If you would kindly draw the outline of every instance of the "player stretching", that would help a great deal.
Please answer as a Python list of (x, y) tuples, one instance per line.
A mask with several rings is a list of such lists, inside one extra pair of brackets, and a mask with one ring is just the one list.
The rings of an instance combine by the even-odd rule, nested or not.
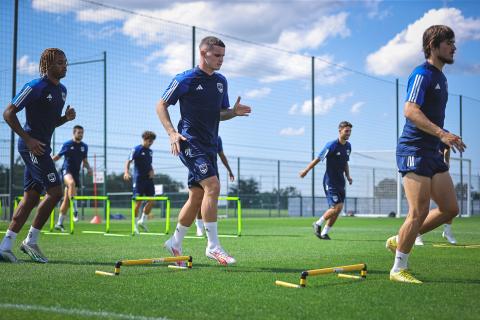
[[(87, 159), (88, 153), (88, 145), (82, 142), (84, 131), (83, 127), (79, 125), (75, 125), (73, 129), (73, 138), (63, 144), (59, 153), (53, 157), (53, 161), (57, 161), (64, 155), (64, 161), (61, 170), (65, 187), (63, 201), (60, 207), (60, 211), (57, 223), (54, 228), (62, 232), (64, 231), (63, 222), (70, 205), (70, 201), (77, 193), (77, 188), (81, 187), (79, 176), (82, 163), (83, 161), (83, 166), (88, 170), (88, 174), (91, 175), (92, 171)], [(77, 201), (72, 199), (74, 208), (74, 222), (78, 221), (78, 216)]]
[[(390, 280), (399, 282), (422, 283), (408, 272), (408, 258), (417, 234), (423, 234), (432, 230), (456, 216), (459, 211), (454, 185), (448, 171), (448, 167), (439, 151), (439, 145), (440, 141), (454, 150), (464, 151), (465, 146), (460, 137), (443, 130), (448, 93), (447, 79), (442, 71), (445, 64), (453, 64), (453, 57), (456, 49), (454, 32), (447, 26), (435, 25), (428, 28), (423, 35), (423, 49), (426, 62), (415, 68), (408, 80), (406, 101), (404, 111), (406, 122), (397, 146), (397, 163), (399, 170), (403, 177), (405, 192), (409, 207), (408, 214), (397, 236), (390, 237), (386, 243), (387, 248), (395, 253), (394, 264), (390, 272)], [(429, 211), (430, 199), (434, 200), (438, 207)]]
[[(305, 169), (300, 172), (301, 179), (306, 176), (308, 172), (320, 162), (326, 159), (326, 169), (323, 181), (324, 190), (328, 203), (329, 207), (322, 216), (317, 221), (313, 223), (314, 234), (320, 239), (327, 240), (331, 239), (328, 234), (338, 217), (343, 208), (343, 204), (346, 196), (345, 187), (345, 176), (351, 185), (353, 181), (350, 176), (348, 163), (351, 152), (351, 144), (347, 141), (351, 134), (352, 124), (346, 121), (342, 121), (338, 126), (339, 132), (339, 138), (327, 143), (316, 159), (312, 160)], [(325, 226), (322, 231), (322, 224), (326, 221), (328, 221)]]
[[(226, 156), (223, 151), (223, 147), (222, 140), (220, 136), (218, 136), (217, 151), (217, 153), (228, 172), (230, 181), (233, 182), (235, 179), (234, 175), (229, 165), (228, 160)], [(199, 236), (203, 236), (204, 226), (202, 216), (200, 211), (197, 215), (197, 218), (195, 222), (197, 228), (196, 235)]]
[[(165, 248), (173, 255), (182, 255), (182, 242), (187, 231), (195, 219), (198, 212), (202, 212), (208, 243), (206, 250), (206, 256), (217, 261), (224, 266), (237, 262), (219, 244), (217, 229), (217, 205), (220, 188), (217, 166), (217, 141), (219, 121), (232, 119), (237, 116), (247, 116), (251, 111), (250, 107), (241, 104), (239, 96), (233, 108), (229, 108), (228, 91), (227, 82), (224, 76), (214, 71), (221, 69), (225, 53), (225, 45), (219, 38), (209, 36), (200, 41), (200, 63), (197, 67), (177, 75), (172, 81), (163, 95), (156, 108), (159, 118), (170, 138), (171, 149), (172, 155), (179, 155), (182, 162), (189, 170), (188, 179), (189, 197), (179, 214), (177, 226), (173, 236), (165, 242)], [(174, 105), (179, 99), (181, 118), (178, 124), (178, 132), (174, 129), (167, 109), (169, 105)]]
[[(17, 208), (6, 233), (0, 245), (0, 259), (9, 262), (17, 262), (17, 259), (11, 250), (17, 235), (22, 228), (34, 207), (38, 205), (37, 212), (26, 238), (19, 248), (34, 261), (42, 263), (49, 261), (41, 251), (37, 243), (40, 231), (49, 217), (51, 212), (62, 197), (62, 191), (60, 178), (50, 154), (51, 152), (50, 141), (55, 128), (76, 118), (75, 110), (67, 106), (64, 116), (61, 115), (65, 103), (67, 92), (66, 88), (60, 83), (60, 79), (65, 77), (67, 69), (67, 60), (65, 54), (60, 49), (50, 48), (43, 51), (39, 63), (40, 78), (33, 80), (26, 84), (7, 107), (3, 114), (5, 120), (15, 133), (19, 135), (18, 150), (25, 164), (24, 181), (24, 195)], [(24, 108), (26, 112), (26, 123), (22, 129), (16, 114)], [(45, 198), (40, 202), (40, 195), (46, 190)]]
[[(128, 159), (125, 164), (124, 177), (125, 182), (131, 179), (129, 172), (130, 163), (134, 160), (133, 196), (146, 196), (153, 197), (155, 194), (154, 181), (153, 183), (154, 171), (152, 165), (152, 158), (153, 152), (150, 148), (156, 138), (156, 134), (151, 131), (145, 131), (142, 135), (142, 144), (133, 148)], [(138, 217), (138, 212), (143, 202), (141, 201), (136, 201), (135, 212), (135, 233), (139, 234), (138, 227), (141, 227), (146, 233), (148, 230), (146, 224), (148, 216), (152, 209), (154, 202), (150, 200), (145, 202), (140, 220)]]

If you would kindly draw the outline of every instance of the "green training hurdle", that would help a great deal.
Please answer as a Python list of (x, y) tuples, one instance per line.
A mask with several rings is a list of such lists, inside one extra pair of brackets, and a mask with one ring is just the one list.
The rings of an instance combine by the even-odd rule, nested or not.
[[(55, 207), (51, 212), (50, 217), (50, 223), (49, 230), (51, 233), (54, 229), (55, 211)], [(25, 197), (23, 196), (16, 196), (14, 199), (14, 211), (18, 206), (19, 202)], [(40, 200), (44, 200), (44, 196), (42, 196), (41, 195)]]
[[(131, 204), (131, 233), (133, 237), (135, 234), (135, 205), (137, 201), (166, 201), (166, 212), (165, 217), (166, 221), (165, 226), (165, 230), (164, 235), (168, 234), (170, 230), (170, 201), (169, 197), (163, 196), (139, 196), (135, 197), (132, 197)], [(164, 234), (160, 234), (158, 235), (162, 235)]]
[(106, 205), (106, 220), (105, 233), (108, 233), (110, 228), (110, 201), (108, 196), (75, 196), (70, 199), (69, 205), (70, 203), (70, 234), (74, 234), (74, 207), (72, 199), (73, 200), (98, 200), (105, 201)]
[[(241, 202), (239, 197), (229, 196), (221, 196), (217, 199), (219, 200), (232, 201), (236, 201), (237, 205), (237, 232), (235, 236), (241, 236), (242, 230), (242, 211)], [(231, 236), (229, 235), (219, 235), (222, 236)]]

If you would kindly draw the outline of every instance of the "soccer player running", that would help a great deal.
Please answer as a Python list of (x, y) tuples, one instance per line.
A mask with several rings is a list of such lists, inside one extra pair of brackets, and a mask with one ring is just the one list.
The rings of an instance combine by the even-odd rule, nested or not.
[[(408, 80), (406, 101), (404, 109), (406, 120), (404, 128), (397, 145), (397, 165), (402, 176), (406, 196), (409, 206), (408, 214), (397, 236), (390, 237), (386, 243), (387, 248), (395, 253), (394, 264), (390, 272), (390, 280), (394, 281), (412, 283), (422, 283), (408, 271), (408, 258), (417, 234), (423, 234), (432, 230), (456, 216), (459, 210), (454, 186), (446, 164), (438, 149), (440, 141), (450, 147), (453, 151), (457, 150), (463, 152), (466, 147), (459, 136), (447, 132), (443, 129), (448, 93), (447, 79), (442, 71), (445, 64), (453, 64), (453, 57), (456, 49), (454, 32), (448, 26), (440, 25), (435, 25), (428, 28), (423, 35), (423, 49), (426, 62), (415, 68)], [(438, 207), (429, 211), (430, 199), (434, 200)]]
[[(228, 160), (226, 156), (223, 151), (223, 145), (222, 140), (220, 136), (218, 136), (217, 149), (217, 153), (226, 169), (227, 169), (230, 181), (232, 182), (236, 179), (229, 165)], [(204, 226), (201, 212), (197, 213), (197, 218), (195, 222), (197, 228), (196, 235), (199, 236), (203, 236), (204, 234)]]
[[(77, 188), (81, 187), (79, 176), (82, 163), (83, 163), (83, 167), (87, 169), (89, 175), (92, 175), (92, 170), (88, 162), (88, 145), (83, 142), (84, 128), (79, 125), (75, 125), (73, 129), (73, 138), (63, 144), (60, 152), (52, 157), (53, 161), (57, 161), (64, 155), (64, 161), (61, 170), (65, 187), (63, 201), (60, 207), (60, 211), (57, 223), (54, 228), (62, 232), (64, 231), (63, 223), (70, 205), (70, 201), (77, 193)], [(74, 222), (78, 221), (78, 214), (77, 201), (72, 199), (74, 208)]]
[[(50, 48), (43, 51), (39, 63), (40, 78), (28, 82), (14, 98), (4, 111), (3, 116), (6, 122), (19, 137), (18, 144), (18, 150), (25, 164), (24, 181), (24, 195), (15, 212), (12, 220), (0, 245), (0, 259), (9, 262), (18, 262), (12, 251), (12, 247), (15, 240), (34, 207), (38, 205), (37, 212), (26, 238), (22, 242), (20, 249), (29, 256), (34, 262), (45, 263), (49, 261), (40, 249), (37, 243), (40, 231), (48, 219), (52, 210), (60, 200), (62, 196), (62, 190), (60, 178), (50, 154), (51, 152), (50, 141), (55, 128), (75, 119), (76, 114), (74, 109), (68, 106), (63, 117), (62, 112), (66, 100), (67, 90), (59, 81), (66, 76), (67, 69), (67, 60), (64, 52), (56, 48)], [(22, 129), (16, 113), (25, 108), (26, 112), (26, 123)], [(40, 195), (46, 190), (45, 198), (40, 202)]]
[[(153, 180), (154, 176), (154, 171), (152, 165), (152, 160), (153, 152), (150, 148), (156, 138), (156, 134), (151, 131), (145, 131), (142, 135), (142, 144), (139, 145), (133, 148), (128, 159), (125, 164), (124, 175), (124, 180), (128, 182), (131, 178), (129, 171), (131, 161), (134, 161), (133, 197), (140, 196), (144, 196), (153, 197), (155, 194), (155, 189)], [(146, 224), (149, 215), (155, 202), (149, 199), (144, 205), (141, 217), (138, 219), (139, 210), (143, 203), (142, 201), (136, 201), (135, 210), (135, 223), (134, 228), (136, 234), (139, 234), (138, 227), (142, 227), (143, 231), (148, 232)]]
[[(182, 242), (187, 231), (195, 219), (198, 212), (202, 212), (208, 243), (206, 250), (206, 256), (224, 265), (231, 265), (237, 261), (223, 249), (219, 242), (217, 228), (217, 207), (220, 188), (217, 165), (217, 141), (219, 121), (228, 120), (238, 116), (246, 116), (251, 112), (251, 108), (240, 103), (239, 96), (233, 108), (229, 108), (228, 89), (226, 78), (215, 71), (221, 68), (225, 53), (225, 44), (218, 38), (210, 36), (201, 40), (199, 47), (200, 53), (200, 61), (198, 66), (175, 76), (163, 95), (156, 108), (157, 113), (161, 122), (169, 136), (172, 155), (179, 155), (182, 162), (189, 170), (188, 179), (189, 194), (188, 199), (179, 214), (177, 226), (173, 236), (165, 242), (165, 247), (173, 256), (182, 255)], [(181, 118), (178, 124), (178, 132), (174, 129), (167, 109), (169, 105), (174, 105), (179, 99)]]
[[(322, 216), (317, 221), (313, 223), (314, 234), (320, 239), (325, 240), (331, 240), (328, 234), (342, 210), (346, 194), (345, 189), (345, 176), (351, 186), (353, 181), (350, 175), (348, 162), (351, 151), (351, 145), (348, 141), (351, 134), (352, 124), (346, 121), (343, 121), (338, 125), (339, 135), (338, 139), (328, 142), (320, 153), (316, 159), (312, 160), (305, 169), (300, 172), (301, 179), (306, 176), (308, 172), (320, 162), (326, 159), (326, 170), (324, 175), (323, 184), (324, 190), (328, 203), (329, 207)], [(322, 224), (327, 221), (326, 224), (322, 231)]]

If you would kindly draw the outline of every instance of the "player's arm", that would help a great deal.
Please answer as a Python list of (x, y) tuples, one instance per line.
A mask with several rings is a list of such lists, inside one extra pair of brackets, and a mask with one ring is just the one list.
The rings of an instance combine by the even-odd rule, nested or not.
[(61, 157), (58, 153), (57, 155), (52, 156), (52, 160), (56, 162), (57, 161), (62, 158)]
[(221, 152), (218, 153), (218, 154), (223, 164), (227, 170), (229, 175), (230, 181), (232, 181), (232, 183), (235, 179), (234, 175), (229, 165), (228, 160), (223, 151)]
[(408, 101), (406, 101), (404, 109), (404, 113), (405, 117), (415, 124), (419, 129), (431, 135), (438, 137), (443, 143), (452, 148), (454, 152), (458, 151), (463, 152), (466, 146), (460, 137), (449, 132), (444, 131), (443, 129), (439, 127), (429, 120), (421, 110), (421, 108), (418, 104)]
[(87, 158), (84, 158), (83, 161), (83, 166), (86, 170), (87, 169), (88, 174), (91, 175), (93, 174), (93, 171), (89, 163)]
[(229, 120), (237, 116), (248, 116), (251, 112), (251, 108), (248, 106), (240, 103), (241, 97), (239, 96), (233, 108), (223, 109), (221, 109), (220, 114), (220, 120), (222, 121)]
[(156, 111), (161, 123), (169, 136), (171, 148), (171, 153), (176, 156), (180, 153), (180, 140), (185, 141), (187, 139), (176, 131), (173, 125), (169, 114), (168, 109), (169, 104), (165, 101), (162, 98), (158, 103), (156, 107)]
[(125, 181), (129, 181), (131, 178), (131, 176), (129, 172), (130, 168), (130, 164), (133, 160), (128, 159), (125, 163), (124, 171), (124, 175), (123, 177)]
[(350, 185), (354, 182), (353, 181), (351, 177), (350, 176), (349, 166), (348, 161), (345, 166), (345, 175)]
[(307, 167), (300, 172), (300, 177), (302, 178), (306, 176), (308, 172), (316, 166), (316, 165), (322, 160), (318, 158), (314, 158), (307, 166)]
[(60, 117), (56, 125), (56, 127), (62, 126), (64, 124), (69, 121), (71, 121), (75, 119), (76, 118), (76, 114), (75, 109), (70, 107), (70, 105), (68, 105), (64, 115)]

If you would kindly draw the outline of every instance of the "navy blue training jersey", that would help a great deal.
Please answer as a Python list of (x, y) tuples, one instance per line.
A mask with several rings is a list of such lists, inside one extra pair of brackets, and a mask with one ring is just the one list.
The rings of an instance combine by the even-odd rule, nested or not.
[(139, 146), (134, 147), (131, 152), (128, 160), (134, 161), (134, 179), (143, 179), (148, 178), (149, 173), (152, 168), (152, 160), (153, 152), (150, 148), (146, 148), (141, 145), (137, 145)]
[(220, 136), (218, 136), (217, 145), (217, 153), (219, 153), (223, 152), (223, 145), (222, 140)]
[(321, 162), (326, 159), (326, 169), (324, 177), (323, 183), (330, 188), (335, 189), (345, 189), (345, 179), (344, 175), (345, 169), (351, 153), (351, 144), (347, 141), (344, 145), (340, 143), (338, 139), (336, 139), (327, 143), (321, 152), (319, 153), (318, 158)]
[[(442, 72), (432, 65), (427, 62), (415, 68), (408, 80), (406, 101), (419, 105), (421, 110), (429, 120), (441, 128), (444, 126), (445, 111), (448, 98), (448, 86), (446, 77)], [(439, 139), (417, 128), (415, 124), (407, 118), (403, 131), (397, 146), (397, 155), (406, 156), (428, 156), (438, 152)]]
[(178, 132), (189, 140), (188, 141), (200, 146), (211, 152), (217, 152), (217, 140), (221, 109), (225, 109), (229, 108), (228, 89), (226, 78), (222, 75), (216, 72), (211, 75), (207, 74), (198, 67), (176, 75), (162, 96), (162, 100), (173, 106), (178, 101), (180, 101), (180, 108), (181, 118), (178, 124)]
[[(25, 108), (26, 112), (26, 122), (23, 128), (30, 136), (50, 146), (51, 137), (61, 117), (66, 98), (67, 92), (66, 88), (60, 83), (57, 85), (53, 84), (48, 78), (44, 77), (43, 78), (35, 79), (24, 85), (20, 92), (14, 97), (11, 103), (19, 111)], [(18, 145), (23, 145), (20, 140), (24, 141), (20, 137)]]
[(78, 143), (73, 140), (69, 140), (63, 144), (61, 149), (58, 155), (60, 156), (64, 156), (64, 161), (62, 166), (62, 170), (76, 175), (80, 172), (80, 168), (83, 160), (87, 158), (88, 154), (88, 146), (83, 142), (78, 142)]

